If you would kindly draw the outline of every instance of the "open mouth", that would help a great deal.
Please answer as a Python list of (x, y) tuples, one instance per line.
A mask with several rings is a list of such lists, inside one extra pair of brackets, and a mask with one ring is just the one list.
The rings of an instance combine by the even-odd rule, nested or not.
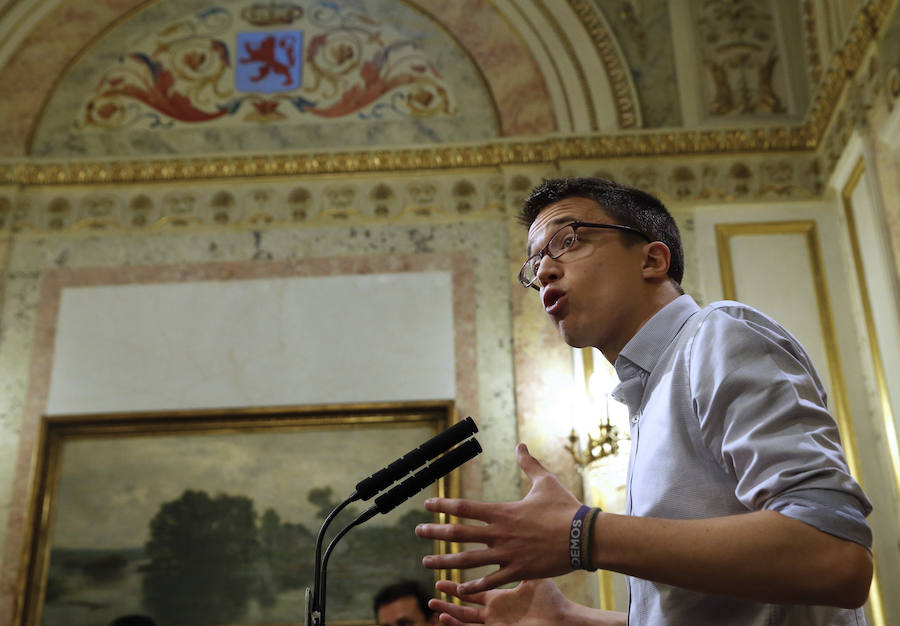
[(552, 315), (559, 310), (565, 298), (565, 294), (561, 289), (555, 288), (548, 288), (542, 295), (542, 302), (547, 313)]

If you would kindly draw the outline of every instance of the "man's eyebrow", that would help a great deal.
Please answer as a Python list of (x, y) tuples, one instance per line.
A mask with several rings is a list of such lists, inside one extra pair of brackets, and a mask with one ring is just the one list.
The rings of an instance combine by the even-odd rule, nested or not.
[[(565, 225), (579, 220), (567, 215), (563, 215), (558, 217), (554, 218), (548, 222), (548, 225), (559, 226)], [(531, 242), (529, 241), (526, 247), (526, 258), (530, 258), (532, 255)]]

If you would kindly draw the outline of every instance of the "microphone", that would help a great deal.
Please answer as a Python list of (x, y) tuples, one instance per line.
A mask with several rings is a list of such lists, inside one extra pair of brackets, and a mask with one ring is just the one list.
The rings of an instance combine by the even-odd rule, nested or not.
[[(324, 583), (324, 568), (322, 560), (322, 549), (326, 529), (341, 510), (356, 500), (368, 500), (387, 487), (446, 451), (479, 430), (471, 416), (454, 424), (369, 477), (357, 483), (354, 493), (331, 511), (321, 526), (316, 540), (313, 589), (307, 600), (306, 623), (318, 626), (324, 623)], [(392, 509), (428, 485), (478, 454), (481, 450), (479, 445), (478, 450), (462, 460), (462, 453), (457, 452), (453, 459), (460, 458), (458, 465), (446, 467), (450, 461), (436, 462), (432, 465), (443, 472), (407, 495), (401, 498), (388, 509), (384, 504), (385, 512)], [(363, 522), (375, 515), (379, 510), (373, 507), (344, 530), (342, 534), (348, 531), (353, 526)], [(392, 498), (398, 498), (399, 491)], [(420, 476), (419, 483), (425, 478)], [(472, 440), (476, 446), (478, 441)], [(465, 449), (471, 450), (471, 445)]]
[(471, 416), (458, 422), (367, 478), (356, 484), (355, 495), (362, 500), (368, 500), (376, 494), (412, 471), (420, 467), (430, 460), (445, 452), (479, 430)]
[(319, 586), (315, 595), (315, 611), (312, 623), (316, 626), (324, 626), (327, 582), (327, 566), (332, 552), (340, 539), (353, 528), (367, 521), (379, 513), (386, 514), (439, 479), (445, 476), (482, 452), (482, 448), (475, 438), (466, 441), (404, 481), (378, 497), (373, 505), (337, 533), (328, 546), (322, 558), (318, 582)]
[(472, 438), (452, 450), (415, 474), (376, 498), (373, 507), (379, 513), (386, 514), (436, 481), (481, 453), (482, 449), (478, 441)]

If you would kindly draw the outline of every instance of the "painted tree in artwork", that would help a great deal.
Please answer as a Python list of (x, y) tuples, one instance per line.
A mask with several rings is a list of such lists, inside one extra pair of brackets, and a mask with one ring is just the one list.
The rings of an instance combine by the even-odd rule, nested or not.
[(249, 601), (256, 590), (260, 552), (252, 499), (221, 494), (213, 498), (203, 491), (186, 490), (178, 499), (163, 504), (150, 523), (150, 538), (146, 545), (146, 553), (150, 560), (143, 581), (144, 604), (160, 622), (173, 626), (184, 624), (217, 624), (238, 622), (245, 613)]
[(267, 509), (262, 516), (259, 532), (260, 541), (262, 548), (262, 568), (259, 599), (264, 606), (275, 601), (272, 594), (289, 589), (302, 589), (312, 586), (314, 573), (315, 535), (301, 524), (283, 522), (275, 510)]
[[(276, 510), (268, 508), (258, 517), (251, 498), (220, 493), (213, 498), (204, 491), (186, 489), (179, 498), (162, 504), (150, 523), (150, 537), (144, 548), (149, 563), (142, 568), (143, 608), (163, 626), (200, 626), (246, 623), (250, 605), (286, 620), (298, 610), (293, 592), (313, 586), (316, 535), (302, 524), (283, 520)], [(336, 619), (357, 619), (379, 587), (393, 580), (415, 578), (430, 588), (434, 574), (420, 565), (422, 557), (434, 548), (430, 543), (419, 540), (413, 531), (416, 525), (433, 519), (425, 510), (410, 510), (406, 514), (354, 529), (335, 550), (328, 571), (329, 615)], [(330, 485), (310, 488), (306, 499), (315, 506), (317, 518), (324, 518), (338, 503)], [(335, 518), (329, 537), (360, 514), (352, 505)]]

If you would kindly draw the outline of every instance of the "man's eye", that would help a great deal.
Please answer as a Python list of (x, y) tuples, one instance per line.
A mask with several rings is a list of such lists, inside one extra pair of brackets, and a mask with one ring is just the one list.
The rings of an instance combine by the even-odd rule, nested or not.
[(565, 237), (562, 244), (563, 248), (568, 248), (572, 246), (576, 240), (574, 234)]
[(538, 272), (540, 263), (540, 259), (539, 257), (535, 257), (532, 262), (531, 265), (532, 270), (535, 274)]

